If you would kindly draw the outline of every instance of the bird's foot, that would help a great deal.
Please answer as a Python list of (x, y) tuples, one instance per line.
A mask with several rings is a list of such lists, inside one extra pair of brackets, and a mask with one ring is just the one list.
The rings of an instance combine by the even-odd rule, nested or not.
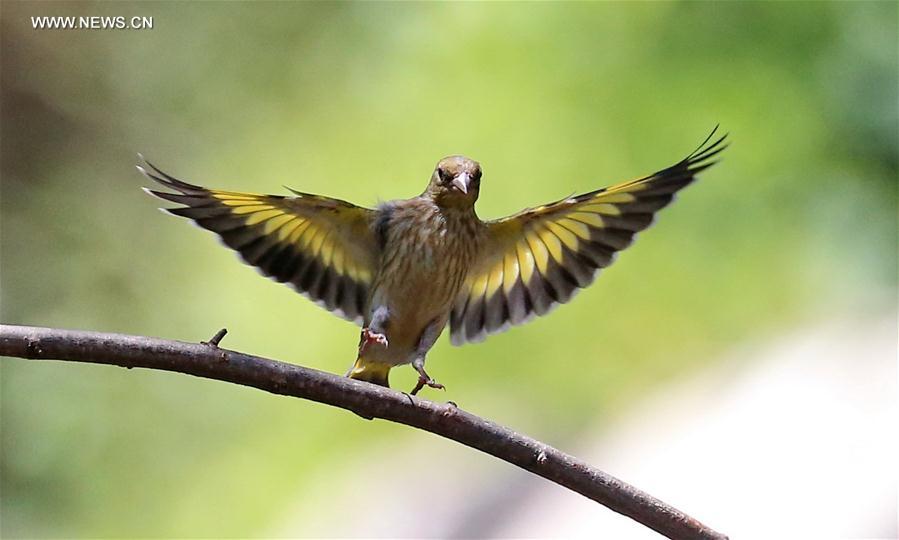
[(360, 346), (359, 345), (360, 354), (369, 346), (373, 344), (378, 344), (388, 348), (388, 340), (385, 334), (373, 332), (367, 327), (362, 330)]
[(437, 389), (445, 390), (445, 386), (441, 384), (430, 378), (420, 376), (416, 385), (413, 389), (410, 394), (414, 396), (422, 389), (426, 386)]
[(425, 373), (420, 375), (415, 387), (413, 389), (410, 394), (414, 396), (422, 389), (426, 386), (437, 389), (445, 390), (445, 386), (437, 382)]
[(411, 395), (416, 395), (425, 386), (437, 389), (445, 390), (445, 386), (437, 382), (427, 374), (424, 368), (424, 355), (420, 355), (413, 360), (412, 364), (414, 368), (419, 374), (419, 378), (415, 387), (411, 392)]

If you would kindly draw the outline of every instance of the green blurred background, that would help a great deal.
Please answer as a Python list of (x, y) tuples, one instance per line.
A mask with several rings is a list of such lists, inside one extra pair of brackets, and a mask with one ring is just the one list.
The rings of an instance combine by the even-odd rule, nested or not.
[[(224, 325), (230, 331), (222, 346), (340, 373), (353, 361), (358, 329), (241, 264), (209, 234), (158, 212), (134, 166), (138, 151), (175, 176), (213, 187), (283, 194), (282, 185), (368, 204), (419, 193), (439, 157), (460, 152), (481, 161), (485, 173), (478, 215), (489, 218), (657, 170), (689, 154), (717, 122), (731, 135), (732, 147), (589, 289), (548, 317), (465, 348), (452, 348), (444, 336), (429, 355), (429, 370), (449, 391), (424, 396), (447, 400), (565, 449), (575, 449), (583, 429), (620, 416), (653, 387), (701, 368), (726, 351), (835, 314), (878, 314), (895, 309), (897, 269), (897, 5), (893, 3), (458, 3), (2, 3), (2, 322), (140, 334), (192, 341), (206, 339)], [(85, 365), (2, 360), (2, 536), (179, 537), (326, 534), (306, 522), (377, 521), (380, 508), (405, 503), (346, 493), (382, 482), (401, 483), (425, 498), (442, 490), (407, 454), (435, 452), (434, 469), (493, 471), (538, 490), (556, 487), (461, 447), (388, 422), (366, 422), (343, 410), (181, 375)], [(33, 30), (29, 17), (40, 15), (114, 15), (154, 17), (152, 30)], [(412, 369), (402, 367), (391, 379), (399, 389), (413, 386)]]

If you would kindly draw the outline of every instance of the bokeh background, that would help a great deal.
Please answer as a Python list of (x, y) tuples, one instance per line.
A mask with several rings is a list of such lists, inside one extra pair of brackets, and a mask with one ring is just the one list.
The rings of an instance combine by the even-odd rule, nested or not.
[[(485, 174), (478, 213), (486, 219), (656, 170), (687, 155), (718, 122), (731, 134), (732, 147), (589, 289), (548, 317), (465, 348), (452, 348), (444, 336), (429, 355), (429, 370), (449, 391), (430, 393), (588, 459), (732, 535), (895, 537), (896, 531), (897, 150), (899, 143), (896, 3), (104, 3), (2, 2), (2, 41), (2, 322), (140, 334), (192, 341), (207, 339), (222, 325), (231, 330), (222, 346), (340, 373), (352, 362), (359, 330), (241, 264), (209, 234), (158, 212), (134, 166), (139, 151), (173, 175), (213, 187), (283, 194), (282, 185), (368, 204), (419, 193), (440, 156), (461, 152), (481, 161)], [(546, 481), (432, 435), (315, 404), (181, 375), (97, 366), (2, 359), (0, 533), (4, 537), (513, 536), (648, 535), (652, 533)], [(152, 30), (34, 30), (30, 18), (42, 15), (153, 16)], [(412, 369), (402, 368), (391, 377), (396, 388), (412, 387)]]

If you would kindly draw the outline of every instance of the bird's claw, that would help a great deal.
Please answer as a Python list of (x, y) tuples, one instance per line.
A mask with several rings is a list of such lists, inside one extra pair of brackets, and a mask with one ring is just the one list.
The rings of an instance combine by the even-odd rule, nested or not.
[(389, 345), (387, 337), (381, 333), (372, 332), (369, 328), (363, 328), (362, 333), (360, 347), (360, 352), (363, 351), (372, 344), (378, 344), (384, 346), (385, 348)]
[(437, 389), (445, 390), (445, 386), (428, 377), (420, 376), (415, 387), (410, 394), (414, 396), (423, 388), (426, 386)]

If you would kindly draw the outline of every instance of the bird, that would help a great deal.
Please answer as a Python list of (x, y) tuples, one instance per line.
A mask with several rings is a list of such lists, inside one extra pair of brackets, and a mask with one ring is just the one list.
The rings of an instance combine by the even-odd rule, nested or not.
[(655, 173), (525, 210), (501, 219), (481, 221), (474, 208), (480, 192), (482, 173), (480, 163), (462, 155), (447, 156), (437, 163), (423, 192), (415, 197), (384, 202), (371, 209), (338, 199), (288, 189), (292, 195), (267, 195), (206, 188), (171, 177), (142, 157), (138, 171), (167, 190), (142, 188), (149, 194), (179, 206), (161, 210), (192, 221), (219, 236), (221, 241), (264, 275), (289, 286), (324, 308), (362, 327), (355, 360), (345, 376), (389, 388), (389, 370), (410, 363), (419, 375), (412, 396), (425, 387), (445, 388), (425, 371), (426, 356), (448, 324), (452, 345), (483, 341), (486, 337), (550, 312), (593, 282), (599, 272), (613, 263), (618, 252), (631, 245), (637, 233), (651, 225), (657, 212), (671, 203), (677, 192), (693, 182), (698, 174), (717, 162), (718, 154), (727, 147), (727, 134), (715, 138), (718, 125), (695, 151), (676, 163)]

